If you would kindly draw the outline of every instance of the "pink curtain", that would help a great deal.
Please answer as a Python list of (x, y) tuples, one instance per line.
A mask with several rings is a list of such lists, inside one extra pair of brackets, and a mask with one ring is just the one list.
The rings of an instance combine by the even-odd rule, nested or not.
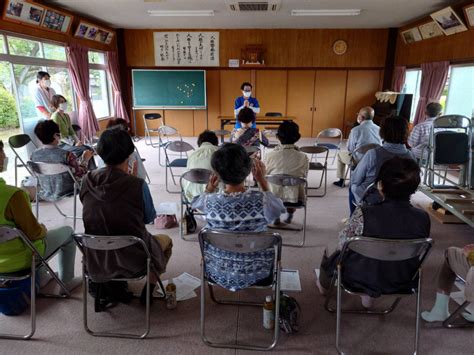
[(114, 101), (115, 117), (124, 119), (129, 123), (129, 117), (121, 94), (120, 85), (120, 73), (119, 69), (118, 56), (116, 52), (110, 51), (106, 53), (107, 68), (111, 81), (114, 94)]
[(75, 91), (80, 101), (78, 117), (78, 122), (82, 129), (81, 133), (87, 138), (91, 139), (99, 129), (99, 126), (94, 112), (89, 94), (89, 74), (88, 51), (86, 47), (73, 43), (66, 48), (68, 71)]
[(444, 61), (442, 62), (437, 62), (420, 64), (422, 73), (420, 87), (420, 96), (414, 120), (414, 125), (423, 122), (425, 119), (425, 109), (428, 104), (432, 102), (438, 102), (445, 86), (449, 70), (449, 61)]
[(396, 66), (394, 70), (392, 86), (392, 91), (396, 92), (400, 92), (402, 90), (405, 83), (406, 71), (406, 67), (404, 66)]

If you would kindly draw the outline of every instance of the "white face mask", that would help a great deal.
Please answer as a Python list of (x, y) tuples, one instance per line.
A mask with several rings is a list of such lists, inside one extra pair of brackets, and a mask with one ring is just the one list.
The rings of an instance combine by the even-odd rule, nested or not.
[(5, 156), (3, 161), (3, 165), (1, 169), (0, 168), (0, 172), (5, 172), (7, 169), (9, 158), (6, 156)]
[(68, 104), (66, 103), (60, 103), (59, 105), (59, 109), (63, 111), (66, 111), (68, 107)]
[(44, 86), (48, 88), (51, 87), (51, 80), (44, 80), (43, 82)]
[(249, 98), (251, 96), (251, 92), (247, 92), (245, 91), (244, 90), (243, 95), (245, 98)]

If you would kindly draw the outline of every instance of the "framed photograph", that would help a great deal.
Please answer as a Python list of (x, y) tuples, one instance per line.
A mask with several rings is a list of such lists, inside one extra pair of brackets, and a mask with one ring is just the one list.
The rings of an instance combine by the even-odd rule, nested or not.
[(430, 15), (440, 28), (445, 35), (451, 35), (460, 32), (466, 31), (467, 29), (460, 19), (450, 6), (443, 9)]
[(56, 10), (51, 9), (47, 9), (41, 25), (43, 27), (50, 30), (64, 32), (68, 32), (70, 28), (71, 22), (71, 16)]
[(20, 23), (24, 23), (30, 25), (38, 26), (41, 22), (45, 11), (44, 7), (28, 1), (24, 0), (8, 0), (5, 4), (5, 10), (4, 8), (3, 18), (10, 21)]
[(105, 43), (108, 44), (110, 44), (111, 43), (114, 36), (114, 33), (110, 32), (109, 31), (108, 36)]
[(433, 21), (432, 21), (425, 24), (419, 26), (419, 28), (421, 35), (423, 39), (427, 39), (443, 35), (443, 33), (437, 24)]
[(10, 18), (17, 19), (21, 19), (21, 15), (23, 10), (24, 5), (23, 1), (13, 0), (9, 0), (6, 4), (5, 16)]
[(96, 41), (103, 43), (106, 43), (108, 36), (109, 33), (107, 31), (100, 29), (99, 29), (96, 37)]
[(463, 9), (467, 23), (470, 27), (474, 27), (474, 4), (472, 4), (464, 7)]
[(29, 9), (28, 14), (26, 21), (27, 22), (32, 23), (30, 24), (40, 25), (45, 9), (36, 5), (31, 5)]
[(409, 44), (423, 40), (422, 39), (422, 37), (418, 28), (419, 27), (414, 27), (412, 28), (401, 32), (401, 35), (405, 43), (405, 44)]
[(93, 26), (90, 26), (85, 35), (85, 38), (92, 40), (95, 40), (96, 37), (98, 32), (98, 28)]
[(75, 37), (82, 38), (84, 38), (89, 28), (89, 25), (84, 23), (80, 23), (75, 33)]

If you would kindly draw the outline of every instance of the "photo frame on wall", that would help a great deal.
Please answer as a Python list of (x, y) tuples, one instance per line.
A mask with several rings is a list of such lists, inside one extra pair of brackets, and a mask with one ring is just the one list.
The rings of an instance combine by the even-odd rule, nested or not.
[(417, 42), (422, 40), (423, 39), (417, 26), (412, 28), (401, 32), (401, 35), (405, 43), (405, 44), (409, 44)]
[(467, 27), (463, 23), (459, 17), (450, 6), (445, 8), (430, 15), (440, 28), (442, 32), (446, 35), (450, 35), (465, 31), (467, 31)]
[(114, 36), (114, 32), (93, 24), (87, 22), (81, 21), (76, 29), (74, 36), (78, 38), (82, 38), (106, 44), (110, 44)]
[(471, 5), (468, 5), (463, 8), (463, 13), (464, 11), (466, 21), (469, 27), (474, 27), (474, 4), (469, 4)]
[(41, 24), (46, 8), (35, 3), (24, 0), (7, 0), (5, 3), (3, 18), (8, 21), (11, 21), (20, 23), (24, 23), (29, 25), (38, 26)]
[(443, 33), (439, 27), (434, 21), (430, 21), (430, 22), (420, 25), (419, 28), (421, 35), (423, 39), (428, 39), (440, 36), (444, 35), (443, 34)]
[(41, 26), (49, 30), (57, 31), (65, 33), (69, 32), (72, 22), (72, 16), (69, 15), (63, 12), (51, 9), (47, 9), (44, 16), (42, 21)]

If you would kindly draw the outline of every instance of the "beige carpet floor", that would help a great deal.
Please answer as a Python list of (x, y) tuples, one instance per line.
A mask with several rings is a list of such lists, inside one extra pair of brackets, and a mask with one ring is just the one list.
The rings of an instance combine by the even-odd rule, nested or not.
[[(0, 340), (0, 354), (7, 354), (170, 354), (211, 354), (244, 353), (244, 351), (214, 349), (205, 345), (200, 338), (200, 296), (179, 303), (176, 310), (167, 310), (163, 301), (156, 301), (152, 307), (152, 326), (149, 338), (142, 340), (133, 340), (92, 337), (83, 330), (82, 293), (78, 288), (72, 298), (61, 300), (40, 298), (37, 302), (37, 330), (32, 341)], [(329, 170), (327, 197), (310, 199), (308, 211), (307, 242), (304, 248), (283, 247), (282, 267), (299, 269), (303, 291), (290, 293), (300, 302), (302, 310), (299, 333), (289, 335), (282, 333), (274, 352), (289, 354), (335, 354), (335, 336), (336, 316), (324, 310), (324, 299), (316, 289), (314, 268), (318, 267), (325, 248), (334, 249), (342, 226), (341, 220), (348, 215), (348, 190), (335, 187), (332, 183), (335, 179), (335, 170)], [(414, 341), (415, 309), (415, 296), (402, 300), (395, 312), (385, 316), (342, 315), (342, 337), (343, 349), (350, 354), (409, 354), (412, 350)], [(207, 307), (207, 334), (212, 341), (266, 344), (271, 340), (271, 333), (262, 328), (262, 308), (215, 305), (208, 298)], [(422, 295), (422, 309), (432, 307), (436, 285), (436, 273), (442, 258), (443, 250), (449, 246), (461, 246), (473, 242), (474, 234), (472, 229), (465, 225), (443, 225), (432, 219), (432, 236), (436, 242), (435, 247), (425, 265)], [(473, 329), (461, 329), (449, 330), (422, 323), (420, 354), (471, 354), (474, 347)], [(95, 314), (89, 306), (90, 324), (94, 330), (102, 329), (137, 332), (143, 330), (144, 310), (135, 299), (130, 305), (120, 305), (104, 313)], [(161, 278), (165, 280), (187, 272), (199, 278), (200, 266), (200, 253), (198, 243), (181, 240), (177, 228), (166, 231), (174, 242), (173, 254), (166, 273)], [(179, 201), (179, 195), (168, 194), (164, 188), (164, 169), (158, 166), (157, 150), (146, 146), (142, 139), (137, 145), (143, 157), (152, 181), (150, 186), (155, 204), (170, 201)], [(41, 203), (40, 220), (49, 228), (72, 223), (58, 215), (53, 206)], [(0, 332), (23, 331), (28, 324), (28, 313), (17, 317), (0, 316)], [(243, 292), (239, 295), (219, 290), (218, 295), (244, 299), (264, 300), (267, 291)], [(297, 241), (302, 235), (295, 232), (281, 231), (285, 242)], [(418, 192), (413, 199), (413, 204), (427, 205), (430, 201)], [(359, 299), (347, 296), (345, 301), (360, 308)], [(60, 204), (68, 211), (72, 210), (72, 201), (64, 201)], [(76, 258), (76, 274), (81, 275), (79, 251)], [(13, 183), (13, 170), (11, 164), (6, 180)], [(310, 182), (315, 184), (318, 174), (312, 172)], [(382, 306), (391, 300), (381, 299), (375, 304)], [(77, 232), (83, 231), (82, 222), (78, 222)], [(150, 226), (150, 232), (157, 232), (154, 226)], [(302, 144), (312, 142), (305, 139)], [(141, 285), (133, 285), (137, 290)], [(195, 146), (195, 139), (190, 140)]]

